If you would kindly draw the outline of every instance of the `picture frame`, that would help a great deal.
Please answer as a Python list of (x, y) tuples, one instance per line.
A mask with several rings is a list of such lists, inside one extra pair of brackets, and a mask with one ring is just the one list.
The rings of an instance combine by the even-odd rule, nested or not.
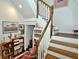
[(23, 24), (19, 24), (19, 30), (23, 30), (25, 27), (25, 25)]
[(25, 25), (23, 24), (19, 24), (19, 29), (22, 35), (23, 34), (24, 34), (25, 29)]
[(3, 34), (14, 33), (18, 32), (18, 23), (16, 22), (4, 21), (2, 21), (2, 28), (3, 32), (2, 30)]
[(55, 0), (54, 3), (54, 7), (57, 8), (64, 7), (68, 5), (68, 0)]

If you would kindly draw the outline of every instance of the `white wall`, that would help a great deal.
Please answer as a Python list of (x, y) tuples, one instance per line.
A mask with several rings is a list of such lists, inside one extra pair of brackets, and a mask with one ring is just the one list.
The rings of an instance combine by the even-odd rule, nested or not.
[(60, 8), (56, 8), (54, 11), (54, 22), (55, 26), (57, 26), (58, 27), (60, 31), (65, 32), (72, 32), (74, 29), (75, 27), (77, 30), (77, 24), (78, 26), (77, 20), (78, 22), (77, 15), (78, 15), (77, 12), (78, 12), (77, 9), (77, 0), (68, 0), (68, 6), (67, 6)]
[[(78, 0), (75, 0), (71, 2), (73, 3), (71, 7), (72, 7), (72, 11), (74, 19), (73, 22), (74, 26), (73, 24), (74, 28), (74, 29), (78, 29)], [(75, 3), (74, 4), (74, 2), (75, 2)]]
[[(1, 23), (1, 21), (13, 21), (13, 22), (17, 22), (20, 21), (21, 19), (23, 19), (22, 15), (18, 12), (17, 9), (14, 7), (14, 5), (10, 2), (10, 0), (0, 0), (0, 23)], [(0, 34), (2, 34), (2, 36), (6, 36), (6, 39), (7, 39), (7, 37), (9, 34), (6, 34), (4, 35), (2, 34), (2, 24), (0, 24)], [(1, 35), (0, 36), (1, 36)], [(1, 37), (0, 37), (1, 38)]]
[[(19, 20), (23, 19), (22, 15), (20, 14), (14, 6), (14, 5), (10, 2), (10, 0), (0, 0), (0, 23), (1, 21), (14, 21), (14, 22), (18, 22)], [(1, 29), (0, 30), (1, 31)], [(1, 24), (0, 25), (1, 25)], [(1, 28), (1, 27), (0, 27)]]
[(0, 20), (7, 21), (16, 21), (20, 19), (21, 18), (23, 18), (21, 15), (16, 9), (10, 1), (11, 0), (0, 0)]

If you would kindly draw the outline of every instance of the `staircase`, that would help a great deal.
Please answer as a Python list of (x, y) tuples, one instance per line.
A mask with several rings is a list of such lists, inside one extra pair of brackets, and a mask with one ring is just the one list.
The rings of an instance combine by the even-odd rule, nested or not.
[(71, 38), (67, 38), (56, 36), (52, 36), (52, 38), (49, 42), (51, 43), (49, 43), (48, 52), (45, 58), (46, 59), (78, 59), (78, 42), (77, 41), (78, 39)]
[[(36, 59), (78, 59), (78, 43), (77, 38), (69, 38), (68, 36), (68, 39), (66, 35), (66, 37), (64, 36), (59, 37), (59, 35), (56, 36), (52, 35), (53, 30), (52, 32), (53, 27), (52, 29), (53, 22), (52, 24), (53, 20), (52, 17), (53, 19), (54, 6), (50, 6), (42, 0), (37, 0), (37, 16), (35, 17), (39, 18), (40, 15), (42, 18), (43, 19), (46, 21), (47, 21), (45, 25), (42, 25), (43, 29), (42, 28), (40, 36), (38, 40), (35, 40), (36, 50)], [(40, 21), (40, 26), (42, 21), (43, 20), (38, 20), (39, 23)], [(39, 31), (38, 29), (37, 31)]]

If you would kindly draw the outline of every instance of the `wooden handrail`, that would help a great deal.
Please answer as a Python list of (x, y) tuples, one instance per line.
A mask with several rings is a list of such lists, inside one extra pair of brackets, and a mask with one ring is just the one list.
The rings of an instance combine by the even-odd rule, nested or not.
[(51, 8), (51, 6), (47, 4), (47, 3), (42, 0), (38, 0), (40, 1), (48, 7)]

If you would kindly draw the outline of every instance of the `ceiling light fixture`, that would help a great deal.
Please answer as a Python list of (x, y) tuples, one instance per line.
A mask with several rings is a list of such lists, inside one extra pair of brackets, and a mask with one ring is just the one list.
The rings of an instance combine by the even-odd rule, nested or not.
[(22, 6), (23, 5), (19, 4), (19, 8), (22, 8)]

